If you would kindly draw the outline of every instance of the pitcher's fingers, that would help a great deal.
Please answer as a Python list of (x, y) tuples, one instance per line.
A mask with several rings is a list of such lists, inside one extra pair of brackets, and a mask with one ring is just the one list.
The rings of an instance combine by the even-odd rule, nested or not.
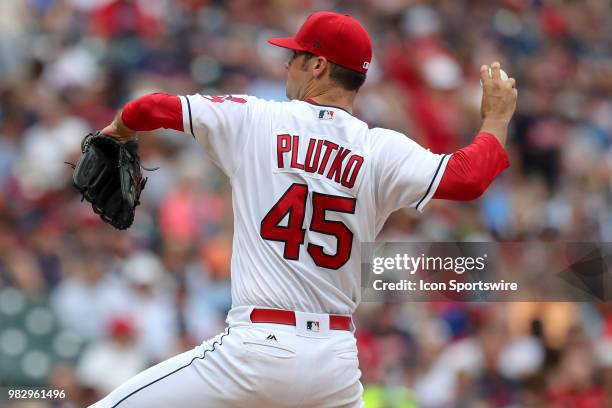
[(480, 75), (481, 81), (483, 85), (488, 84), (491, 82), (491, 77), (489, 74), (489, 66), (487, 65), (482, 65), (480, 69)]
[(491, 77), (495, 80), (501, 80), (501, 76), (500, 72), (501, 66), (499, 62), (496, 61), (492, 63), (491, 68)]
[(516, 88), (516, 82), (515, 78), (510, 78), (505, 81), (504, 80), (504, 85), (511, 88)]

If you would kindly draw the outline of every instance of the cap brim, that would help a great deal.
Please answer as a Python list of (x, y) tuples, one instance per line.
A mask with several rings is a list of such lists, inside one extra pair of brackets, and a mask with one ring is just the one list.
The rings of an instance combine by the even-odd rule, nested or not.
[(284, 48), (293, 50), (298, 51), (305, 51), (305, 49), (298, 44), (294, 38), (295, 37), (282, 37), (278, 38), (269, 38), (268, 41), (270, 44)]

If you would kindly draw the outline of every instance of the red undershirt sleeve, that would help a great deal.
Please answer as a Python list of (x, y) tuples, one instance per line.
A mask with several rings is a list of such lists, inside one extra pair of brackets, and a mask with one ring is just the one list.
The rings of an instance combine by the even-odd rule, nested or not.
[(121, 118), (124, 124), (130, 129), (137, 131), (148, 131), (162, 128), (173, 129), (179, 131), (184, 131), (183, 126), (182, 110), (180, 100), (178, 96), (162, 93), (153, 93), (138, 98), (126, 104), (121, 113)]
[(496, 138), (491, 134), (484, 132), (480, 132), (471, 144), (453, 153), (446, 168), (441, 181), (433, 197), (435, 199), (443, 199), (461, 201), (468, 201), (478, 198), (501, 172), (509, 166), (509, 161), (507, 153)]

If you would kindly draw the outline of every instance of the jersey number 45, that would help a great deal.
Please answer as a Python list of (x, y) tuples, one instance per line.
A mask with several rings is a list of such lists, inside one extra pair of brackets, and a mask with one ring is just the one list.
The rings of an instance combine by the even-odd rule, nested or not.
[[(336, 196), (312, 192), (312, 217), (309, 230), (315, 232), (333, 236), (337, 239), (337, 249), (335, 254), (331, 255), (325, 253), (322, 246), (311, 243), (307, 244), (307, 251), (317, 266), (332, 269), (339, 269), (349, 260), (352, 249), (353, 233), (343, 222), (325, 219), (327, 211), (332, 211), (351, 214), (355, 213), (356, 199), (348, 197)], [(308, 196), (308, 186), (304, 184), (293, 183), (262, 220), (260, 232), (261, 237), (267, 240), (285, 242), (283, 258), (291, 260), (299, 260), (299, 247), (304, 243), (305, 231), (302, 227), (305, 216), (305, 209)], [(279, 225), (288, 213), (289, 213), (287, 226)]]

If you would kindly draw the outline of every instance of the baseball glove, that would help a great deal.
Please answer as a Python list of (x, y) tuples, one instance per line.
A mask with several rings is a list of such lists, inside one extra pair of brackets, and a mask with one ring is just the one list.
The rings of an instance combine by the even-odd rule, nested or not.
[(133, 141), (122, 143), (111, 137), (102, 134), (98, 131), (87, 135), (83, 140), (81, 145), (82, 155), (76, 165), (74, 165), (73, 182), (76, 188), (82, 195), (82, 199), (86, 200), (92, 204), (93, 211), (100, 216), (102, 220), (121, 230), (129, 228), (133, 223), (135, 212), (135, 207), (139, 205), (140, 195), (145, 186), (147, 179), (142, 177), (140, 159), (138, 155), (138, 141)]

